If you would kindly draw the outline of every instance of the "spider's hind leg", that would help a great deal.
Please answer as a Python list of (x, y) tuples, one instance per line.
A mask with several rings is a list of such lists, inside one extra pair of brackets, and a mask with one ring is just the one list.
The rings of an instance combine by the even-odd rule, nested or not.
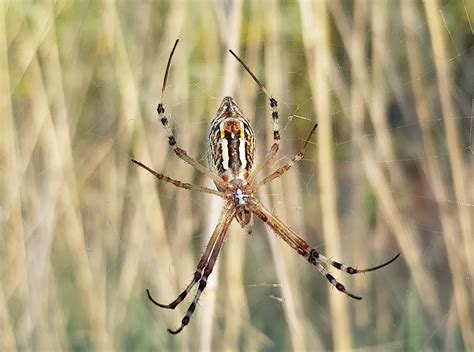
[[(199, 299), (207, 284), (208, 277), (211, 274), (215, 264), (220, 250), (225, 240), (228, 228), (235, 215), (235, 207), (232, 206), (232, 203), (229, 203), (226, 208), (214, 232), (217, 238), (213, 246), (212, 251), (204, 269), (202, 277), (200, 277), (198, 288), (194, 296), (193, 300), (181, 322), (180, 327), (174, 330), (168, 328), (168, 332), (172, 334), (178, 334), (189, 322), (195, 310)], [(209, 246), (205, 249), (209, 248)]]
[(311, 263), (316, 266), (318, 270), (330, 283), (332, 285), (339, 291), (347, 295), (352, 298), (359, 300), (362, 300), (362, 297), (355, 295), (351, 293), (346, 290), (344, 285), (337, 281), (321, 264), (316, 262), (317, 263)]
[(202, 268), (197, 267), (199, 268), (198, 269), (194, 274), (193, 280), (189, 283), (187, 287), (182, 291), (174, 301), (169, 304), (162, 304), (158, 302), (152, 297), (150, 292), (149, 289), (146, 289), (147, 295), (150, 301), (156, 305), (162, 308), (173, 309), (181, 303), (185, 298), (189, 292), (200, 279), (202, 275), (201, 274)]
[(360, 270), (350, 267), (334, 261), (326, 257), (310, 247), (308, 243), (292, 230), (277, 217), (274, 215), (259, 202), (255, 199), (252, 199), (250, 206), (251, 211), (271, 228), (275, 233), (309, 262), (314, 265), (321, 274), (339, 291), (344, 293), (350, 297), (360, 301), (361, 297), (348, 292), (343, 285), (336, 280), (322, 264), (327, 264), (350, 274), (360, 273), (377, 270), (391, 263), (398, 258), (398, 254), (390, 260), (378, 266)]
[(200, 172), (206, 175), (210, 178), (217, 184), (221, 186), (223, 185), (222, 179), (213, 173), (190, 156), (188, 155), (186, 151), (178, 146), (176, 138), (174, 134), (169, 125), (169, 121), (165, 113), (165, 109), (163, 101), (169, 72), (172, 58), (179, 40), (176, 40), (169, 56), (162, 87), (162, 93), (160, 102), (158, 104), (157, 109), (158, 117), (162, 125), (166, 132), (169, 144), (175, 154), (181, 159), (195, 168)]
[(219, 238), (221, 237), (222, 233), (226, 231), (232, 220), (235, 212), (235, 208), (233, 208), (231, 203), (228, 203), (225, 207), (220, 216), (218, 224), (210, 238), (198, 264), (192, 280), (185, 289), (178, 296), (174, 301), (168, 304), (162, 304), (156, 301), (151, 295), (149, 289), (146, 290), (148, 298), (156, 305), (162, 308), (173, 309), (182, 302), (197, 282), (201, 280), (203, 276), (203, 271), (207, 270), (207, 268), (214, 252), (214, 248)]
[(315, 261), (316, 260), (331, 266), (341, 271), (351, 274), (363, 273), (377, 270), (386, 266), (390, 264), (396, 260), (400, 255), (400, 253), (396, 254), (393, 258), (379, 265), (373, 267), (362, 269), (357, 269), (353, 267), (349, 266), (333, 260), (327, 257), (313, 249), (311, 249), (309, 254), (308, 261), (312, 262), (311, 261), (313, 257)]

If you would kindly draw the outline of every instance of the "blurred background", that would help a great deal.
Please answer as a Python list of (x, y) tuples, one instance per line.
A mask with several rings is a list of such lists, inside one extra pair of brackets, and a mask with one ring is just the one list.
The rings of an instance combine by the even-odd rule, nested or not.
[[(261, 350), (266, 351), (367, 350), (473, 350), (474, 229), (473, 104), (474, 78), (473, 1), (238, 1), (1, 1), (0, 8), (0, 350), (78, 350)], [(155, 111), (169, 54), (176, 38), (181, 39), (172, 63), (164, 104), (179, 144), (204, 165), (207, 159), (207, 128), (223, 96), (232, 95), (254, 125), (259, 161), (272, 141), (271, 120), (267, 98), (226, 50), (235, 50), (279, 101), (282, 148), (265, 175), (294, 156), (315, 121), (320, 124), (304, 158), (293, 170), (259, 191), (260, 200), (315, 248), (334, 259), (359, 268), (376, 265), (401, 252), (401, 258), (379, 271), (352, 276), (331, 270), (349, 291), (364, 297), (359, 302), (339, 293), (308, 263), (258, 221), (250, 237), (234, 223), (210, 281), (188, 326), (176, 337), (165, 330), (178, 327), (191, 298), (172, 311), (158, 308), (146, 299), (146, 287), (159, 302), (170, 303), (190, 281), (202, 251), (216, 223), (222, 202), (214, 196), (175, 188), (130, 163), (132, 157), (173, 178), (211, 187), (211, 182), (172, 154)]]

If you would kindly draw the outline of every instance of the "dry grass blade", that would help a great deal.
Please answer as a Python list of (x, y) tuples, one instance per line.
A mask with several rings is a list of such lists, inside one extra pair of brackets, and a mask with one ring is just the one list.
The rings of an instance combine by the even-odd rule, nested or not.
[[(329, 28), (327, 3), (321, 2), (314, 3), (314, 7), (302, 2), (300, 6), (303, 19), (307, 24), (304, 32), (307, 55), (309, 63), (312, 67), (310, 80), (314, 102), (314, 116), (318, 117), (319, 128), (318, 137), (318, 163), (320, 171), (319, 183), (324, 235), (327, 252), (337, 258), (343, 257), (337, 212), (337, 188), (335, 174), (333, 147), (333, 125), (330, 112), (331, 96), (329, 92), (329, 64), (332, 59), (329, 44)], [(349, 320), (348, 301), (343, 295), (330, 295), (330, 306), (332, 315), (336, 318), (333, 324), (333, 345), (335, 349), (347, 349), (352, 347), (352, 339)], [(310, 23), (319, 22), (319, 36), (309, 28)]]
[[(454, 120), (450, 117), (455, 116), (455, 111), (452, 95), (451, 75), (445, 41), (446, 36), (443, 32), (440, 16), (441, 10), (436, 0), (425, 4), (425, 8), (428, 25), (431, 35), (432, 47), (438, 81), (438, 88), (446, 133), (446, 140), (453, 182), (455, 197), (458, 202), (464, 202), (467, 193), (465, 171), (463, 157), (460, 152), (460, 139), (459, 132)], [(445, 241), (450, 265), (453, 275), (453, 282), (454, 300), (459, 318), (465, 345), (467, 350), (474, 350), (473, 313), (473, 305), (472, 290), (474, 286), (471, 282), (471, 291), (463, 279), (467, 261), (467, 270), (470, 276), (474, 275), (474, 240), (472, 224), (472, 214), (468, 207), (460, 205), (458, 209), (459, 224), (462, 236), (459, 242), (454, 239), (458, 237), (448, 229), (445, 234)], [(441, 204), (443, 216), (443, 225), (451, 229), (455, 228), (456, 220), (447, 214), (444, 205)], [(460, 255), (457, 247), (460, 243), (464, 243), (464, 255)], [(436, 189), (439, 197), (443, 195), (440, 184)], [(432, 174), (431, 177), (438, 177)]]
[[(162, 0), (143, 2), (83, 1), (0, 2), (0, 350), (271, 350), (353, 349), (474, 350), (472, 280), (474, 268), (472, 169), (472, 116), (471, 21), (467, 1), (388, 2), (384, 1), (226, 1), (191, 2)], [(263, 188), (258, 197), (316, 250), (355, 267), (372, 267), (400, 250), (401, 258), (381, 270), (361, 275), (337, 275), (335, 266), (328, 268), (351, 291), (365, 298), (359, 302), (342, 295), (273, 233), (269, 233), (257, 219), (252, 236), (246, 236), (238, 226), (232, 226), (220, 255), (221, 270), (214, 271), (191, 324), (176, 338), (165, 331), (177, 323), (176, 315), (153, 308), (145, 294), (148, 287), (160, 302), (173, 298), (190, 278), (223, 204), (217, 196), (179, 189), (159, 182), (153, 175), (129, 162), (133, 158), (164, 176), (201, 187), (215, 187), (170, 151), (154, 109), (166, 89), (166, 114), (181, 146), (202, 165), (207, 160), (206, 131), (222, 97), (232, 95), (254, 126), (258, 164), (273, 139), (267, 95), (271, 92), (278, 100), (281, 141), (277, 158), (263, 168), (255, 185), (276, 170), (286, 173)], [(304, 155), (288, 172), (280, 168), (298, 152), (315, 122), (320, 124)], [(246, 73), (227, 49), (239, 55), (255, 77)]]

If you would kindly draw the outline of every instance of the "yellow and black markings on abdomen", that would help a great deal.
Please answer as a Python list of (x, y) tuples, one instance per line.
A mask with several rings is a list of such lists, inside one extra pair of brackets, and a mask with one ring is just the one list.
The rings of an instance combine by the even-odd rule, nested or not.
[(211, 168), (215, 169), (221, 177), (227, 176), (228, 179), (237, 178), (246, 178), (254, 163), (254, 155), (255, 145), (254, 134), (249, 121), (242, 115), (241, 111), (236, 105), (232, 98), (228, 97), (223, 100), (215, 119), (211, 123), (209, 133), (210, 150), (209, 161)]

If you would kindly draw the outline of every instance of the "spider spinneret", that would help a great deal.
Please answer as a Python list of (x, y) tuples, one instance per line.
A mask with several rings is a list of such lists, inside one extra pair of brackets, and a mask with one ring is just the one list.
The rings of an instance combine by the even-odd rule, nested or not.
[(158, 173), (139, 161), (132, 159), (132, 162), (145, 169), (159, 179), (184, 189), (217, 195), (225, 200), (225, 204), (216, 227), (209, 240), (198, 264), (192, 280), (173, 302), (166, 304), (157, 303), (147, 289), (148, 298), (156, 305), (163, 308), (173, 309), (181, 303), (194, 286), (199, 285), (179, 328), (174, 330), (168, 329), (170, 333), (177, 334), (188, 324), (200, 297), (206, 286), (208, 278), (212, 271), (227, 234), (228, 229), (234, 217), (242, 227), (251, 227), (253, 214), (270, 227), (273, 231), (317, 269), (337, 290), (357, 300), (362, 298), (347, 291), (329, 272), (325, 265), (350, 274), (362, 273), (376, 270), (388, 265), (398, 258), (398, 254), (388, 261), (377, 266), (365, 269), (356, 269), (333, 260), (325, 256), (309, 246), (309, 244), (261, 204), (255, 196), (258, 188), (281, 176), (294, 166), (303, 157), (309, 142), (317, 127), (315, 123), (298, 153), (288, 162), (256, 183), (256, 177), (270, 162), (278, 152), (280, 140), (278, 120), (278, 104), (247, 66), (232, 50), (228, 50), (245, 69), (268, 97), (272, 116), (273, 134), (273, 144), (265, 156), (263, 161), (256, 165), (254, 161), (255, 151), (255, 142), (254, 133), (249, 121), (231, 97), (225, 97), (219, 107), (215, 117), (210, 124), (208, 136), (208, 159), (209, 169), (199, 163), (189, 156), (186, 151), (178, 146), (165, 113), (163, 98), (172, 57), (178, 43), (177, 39), (168, 60), (162, 87), (162, 97), (157, 109), (158, 116), (167, 134), (169, 145), (178, 157), (212, 179), (218, 190), (179, 181)]

